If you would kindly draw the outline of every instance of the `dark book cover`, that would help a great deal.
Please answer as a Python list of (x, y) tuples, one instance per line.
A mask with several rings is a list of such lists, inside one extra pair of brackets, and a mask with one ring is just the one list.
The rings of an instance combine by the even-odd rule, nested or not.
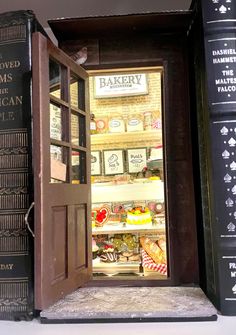
[(236, 35), (235, 31), (236, 23), (236, 3), (231, 0), (196, 1), (197, 18), (195, 22), (195, 48), (193, 57), (195, 66), (195, 78), (197, 91), (196, 102), (198, 117), (199, 152), (200, 162), (201, 194), (204, 247), (205, 251), (206, 282), (205, 289), (207, 294), (215, 304), (220, 312), (225, 315), (236, 315)]
[[(0, 14), (0, 319), (17, 320), (33, 318), (33, 238), (26, 226), (25, 219), (26, 214), (33, 200), (32, 148), (31, 133), (31, 46), (31, 33), (41, 29), (32, 11), (17, 11)], [(33, 215), (29, 215), (32, 220)]]

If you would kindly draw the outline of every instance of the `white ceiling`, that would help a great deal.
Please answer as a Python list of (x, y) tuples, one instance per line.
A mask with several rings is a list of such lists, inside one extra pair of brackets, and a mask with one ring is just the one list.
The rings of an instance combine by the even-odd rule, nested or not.
[(149, 12), (163, 10), (171, 10), (188, 9), (191, 3), (191, 0), (46, 0), (0, 0), (0, 12), (12, 11), (22, 9), (30, 9), (34, 11), (38, 19), (43, 26), (47, 27), (47, 19), (66, 17), (89, 16), (96, 15), (119, 14), (127, 14), (143, 12)]

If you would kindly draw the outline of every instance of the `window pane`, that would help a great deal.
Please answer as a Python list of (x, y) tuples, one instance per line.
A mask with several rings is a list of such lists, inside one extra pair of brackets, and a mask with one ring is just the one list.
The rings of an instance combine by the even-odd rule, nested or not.
[(61, 140), (62, 140), (62, 126), (61, 122), (62, 118), (61, 113), (61, 108), (51, 103), (50, 104), (50, 136), (52, 139)]
[(67, 169), (68, 171), (68, 148), (67, 148), (60, 146), (52, 145), (50, 146), (51, 166), (51, 183), (60, 183), (67, 182), (68, 177)]
[(61, 98), (61, 70), (60, 65), (56, 62), (50, 59), (49, 62), (49, 76), (50, 94), (58, 98)]
[(79, 87), (77, 79), (75, 77), (71, 77), (70, 84), (70, 100), (71, 106), (73, 106), (77, 108), (79, 108)]
[(74, 151), (76, 150), (72, 151), (72, 183), (77, 184), (85, 184), (86, 182), (86, 156), (85, 152), (79, 151)]
[(71, 114), (71, 142), (76, 145), (79, 145), (79, 116), (74, 114)]
[(85, 93), (84, 89), (85, 85), (84, 84), (84, 80), (80, 79), (73, 75), (70, 80), (70, 100), (71, 106), (82, 110), (85, 110)]
[(71, 116), (71, 140), (72, 144), (78, 145), (84, 147), (86, 147), (86, 129), (85, 118), (84, 116), (72, 113)]

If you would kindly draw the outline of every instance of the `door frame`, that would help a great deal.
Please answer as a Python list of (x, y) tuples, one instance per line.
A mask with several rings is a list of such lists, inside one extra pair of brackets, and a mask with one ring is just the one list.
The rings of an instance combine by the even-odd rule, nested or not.
[[(162, 115), (163, 133), (163, 150), (164, 160), (163, 160), (165, 175), (165, 187), (166, 225), (166, 233), (168, 253), (168, 277), (165, 279), (145, 278), (125, 279), (109, 278), (93, 278), (87, 285), (92, 287), (95, 286), (136, 286), (140, 287), (174, 286), (182, 284), (182, 275), (181, 268), (177, 265), (180, 261), (180, 255), (175, 251), (179, 249), (179, 240), (181, 237), (181, 232), (177, 231), (175, 224), (168, 224), (171, 222), (181, 222), (185, 215), (186, 209), (183, 205), (176, 212), (176, 199), (172, 192), (177, 188), (182, 188), (181, 182), (181, 178), (189, 180), (189, 193), (181, 198), (184, 203), (186, 196), (193, 199), (194, 195), (194, 186), (191, 180), (193, 179), (192, 166), (192, 157), (191, 148), (189, 148), (188, 163), (189, 171), (187, 175), (180, 176), (180, 179), (177, 184), (175, 178), (169, 178), (173, 173), (173, 162), (170, 156), (170, 148), (172, 140), (172, 135), (167, 123), (171, 118), (170, 90), (168, 85), (171, 80), (171, 76), (169, 72), (168, 60), (159, 58), (153, 59), (151, 60), (140, 60), (139, 62), (123, 61), (115, 61), (108, 64), (96, 65), (88, 65), (84, 67), (90, 75), (97, 72), (115, 72), (122, 69), (129, 71), (135, 70), (150, 69), (161, 67), (163, 68), (162, 89), (162, 103), (163, 111)], [(195, 200), (188, 209), (188, 213), (192, 216), (192, 220), (191, 227), (196, 229), (195, 208)], [(195, 257), (192, 261), (198, 277), (197, 252), (196, 243), (193, 247), (195, 251)], [(190, 120), (189, 114), (188, 126), (189, 130), (184, 135), (187, 143), (191, 143)], [(182, 109), (186, 112), (187, 106), (190, 102), (186, 93), (185, 108)], [(195, 233), (193, 229), (192, 235)]]

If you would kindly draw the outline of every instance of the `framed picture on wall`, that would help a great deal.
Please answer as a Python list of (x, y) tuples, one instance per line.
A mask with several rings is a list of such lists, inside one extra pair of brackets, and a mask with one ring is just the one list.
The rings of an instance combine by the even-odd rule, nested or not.
[(112, 150), (105, 150), (103, 151), (104, 169), (104, 174), (107, 175), (123, 174), (124, 172), (124, 151), (119, 149), (116, 149)]
[(102, 174), (102, 170), (101, 157), (101, 151), (91, 151), (91, 175), (95, 176), (100, 175)]
[(127, 159), (128, 169), (128, 173), (137, 173), (142, 171), (145, 166), (146, 168), (147, 164), (147, 149), (145, 148), (134, 148), (130, 149), (127, 149)]

